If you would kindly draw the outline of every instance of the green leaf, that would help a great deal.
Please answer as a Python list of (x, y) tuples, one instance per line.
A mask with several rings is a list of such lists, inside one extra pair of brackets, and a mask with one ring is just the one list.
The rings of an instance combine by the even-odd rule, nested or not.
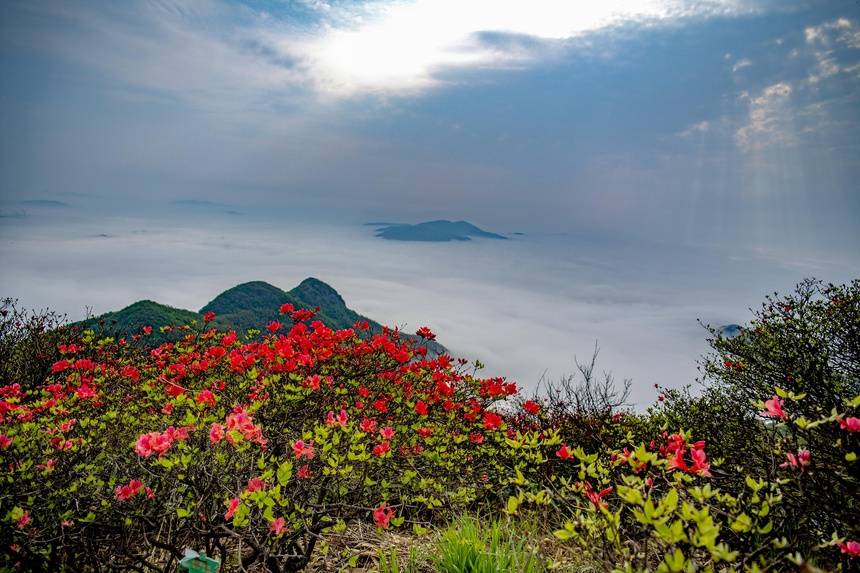
[(277, 480), (280, 485), (284, 486), (288, 483), (292, 476), (293, 470), (293, 465), (290, 461), (286, 461), (279, 465), (277, 472)]

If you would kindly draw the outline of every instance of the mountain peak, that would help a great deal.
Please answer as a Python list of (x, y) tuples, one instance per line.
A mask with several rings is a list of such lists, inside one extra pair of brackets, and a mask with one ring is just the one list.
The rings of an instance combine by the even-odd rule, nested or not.
[(292, 295), (311, 306), (318, 306), (322, 308), (333, 306), (340, 306), (345, 307), (346, 303), (339, 293), (332, 287), (326, 283), (314, 277), (309, 277), (304, 280), (296, 287), (288, 293)]

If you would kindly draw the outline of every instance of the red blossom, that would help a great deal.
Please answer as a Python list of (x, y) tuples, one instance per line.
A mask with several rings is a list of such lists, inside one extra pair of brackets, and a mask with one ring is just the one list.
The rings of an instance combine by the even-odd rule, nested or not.
[(563, 460), (566, 460), (572, 457), (572, 452), (568, 445), (564, 444), (556, 451), (556, 456)]
[(232, 520), (237, 510), (241, 503), (241, 500), (238, 498), (233, 498), (228, 501), (228, 508), (224, 515), (224, 519), (228, 521)]
[(428, 416), (428, 409), (427, 404), (420, 400), (416, 402), (414, 408), (416, 413), (421, 416)]
[(536, 402), (532, 400), (528, 400), (523, 403), (523, 409), (528, 413), (533, 415), (537, 415), (541, 410), (540, 405)]
[(387, 529), (391, 520), (394, 516), (394, 512), (393, 508), (387, 506), (387, 504), (383, 502), (381, 505), (374, 509), (372, 513), (374, 522), (378, 528)]
[(203, 316), (203, 320), (207, 323), (212, 321), (216, 318), (216, 314), (212, 311), (207, 311)]
[(416, 335), (420, 337), (430, 341), (435, 340), (436, 336), (428, 327), (422, 326), (416, 331)]
[(838, 421), (841, 429), (853, 432), (860, 432), (860, 418), (854, 417), (850, 417), (846, 419), (839, 418)]
[(296, 440), (292, 445), (292, 449), (294, 454), (297, 459), (303, 457), (308, 460), (313, 459), (315, 455), (315, 451), (313, 442), (306, 443), (302, 440)]
[(486, 429), (491, 431), (496, 430), (500, 428), (502, 423), (502, 419), (500, 415), (494, 412), (488, 411), (483, 414), (483, 424)]

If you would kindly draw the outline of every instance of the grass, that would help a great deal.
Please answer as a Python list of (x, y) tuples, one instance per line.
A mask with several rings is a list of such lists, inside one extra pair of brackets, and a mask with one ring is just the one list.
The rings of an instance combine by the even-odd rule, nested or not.
[(517, 528), (513, 528), (496, 520), (486, 523), (476, 517), (464, 516), (443, 531), (437, 543), (437, 551), (434, 563), (435, 569), (441, 573), (538, 573), (546, 570), (543, 561), (531, 544), (529, 537)]

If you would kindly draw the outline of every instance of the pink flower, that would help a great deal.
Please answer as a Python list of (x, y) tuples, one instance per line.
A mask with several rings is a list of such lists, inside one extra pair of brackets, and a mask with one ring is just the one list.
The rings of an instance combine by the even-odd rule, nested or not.
[(308, 479), (312, 477), (312, 473), (308, 464), (304, 464), (306, 465), (301, 466), (297, 472), (297, 477), (301, 479)]
[(135, 450), (140, 457), (148, 457), (154, 454), (162, 455), (171, 447), (171, 440), (167, 433), (163, 434), (158, 432), (150, 432), (139, 437), (136, 445)]
[(270, 525), (270, 530), (276, 535), (281, 535), (288, 531), (285, 520), (282, 516), (273, 520)]
[(25, 511), (16, 521), (16, 525), (19, 529), (23, 529), (27, 527), (31, 520), (31, 517), (29, 511)]
[(387, 506), (387, 504), (383, 502), (382, 504), (373, 510), (373, 519), (376, 526), (383, 529), (387, 529), (391, 520), (394, 516), (394, 512), (393, 508)]
[(12, 438), (9, 437), (4, 434), (0, 434), (0, 450), (5, 449), (7, 449), (12, 443)]
[(860, 557), (860, 542), (853, 540), (849, 540), (845, 542), (838, 545), (840, 549), (841, 553), (846, 554), (852, 557)]
[(298, 458), (304, 457), (305, 459), (310, 460), (314, 458), (315, 452), (313, 442), (307, 444), (302, 440), (298, 440), (293, 443), (292, 447), (295, 457)]
[(779, 466), (782, 468), (803, 468), (809, 466), (811, 463), (811, 454), (808, 450), (804, 449), (798, 451), (796, 455), (792, 453), (786, 453), (786, 461)]
[(261, 478), (257, 477), (253, 477), (248, 481), (246, 489), (247, 492), (254, 492), (263, 490), (265, 487), (265, 482)]
[(782, 408), (783, 400), (776, 395), (775, 395), (764, 403), (765, 410), (760, 413), (760, 416), (778, 419), (787, 419), (787, 415)]
[(219, 443), (224, 437), (224, 426), (218, 423), (213, 423), (210, 429), (209, 434), (210, 442), (213, 444)]
[(392, 427), (386, 426), (380, 430), (380, 434), (384, 440), (389, 440), (394, 436), (395, 432), (395, 431)]
[(228, 501), (228, 508), (224, 515), (226, 521), (232, 520), (238, 507), (240, 506), (241, 502), (239, 498), (234, 498)]
[(326, 424), (329, 426), (339, 425), (341, 428), (345, 428), (347, 424), (348, 419), (348, 415), (346, 411), (342, 409), (339, 414), (335, 416), (334, 412), (330, 411), (327, 413), (326, 420)]
[(841, 429), (853, 432), (860, 432), (860, 418), (854, 417), (850, 417), (846, 419), (839, 419), (839, 424)]
[(705, 477), (710, 477), (711, 473), (709, 472), (710, 464), (708, 463), (706, 454), (703, 449), (691, 447), (689, 451), (693, 461), (693, 463), (690, 469), (690, 473), (695, 473)]

